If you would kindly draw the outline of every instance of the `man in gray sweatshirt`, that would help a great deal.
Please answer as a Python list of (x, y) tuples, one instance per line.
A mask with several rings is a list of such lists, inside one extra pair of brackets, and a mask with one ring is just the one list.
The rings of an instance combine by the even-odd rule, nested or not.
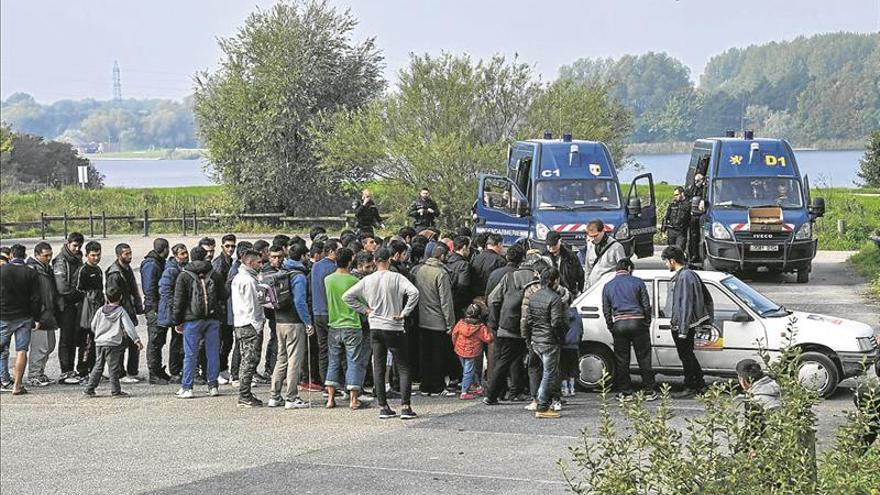
[(419, 302), (419, 290), (403, 275), (389, 270), (392, 251), (384, 247), (376, 251), (374, 257), (377, 271), (360, 280), (343, 294), (343, 301), (350, 307), (359, 313), (367, 315), (371, 332), (371, 344), (373, 355), (374, 390), (380, 407), (380, 419), (388, 419), (398, 415), (387, 404), (385, 376), (387, 355), (390, 350), (399, 370), (401, 393), (401, 419), (412, 419), (418, 417), (411, 409), (411, 383), (409, 369), (409, 347), (404, 325), (405, 318), (413, 312)]

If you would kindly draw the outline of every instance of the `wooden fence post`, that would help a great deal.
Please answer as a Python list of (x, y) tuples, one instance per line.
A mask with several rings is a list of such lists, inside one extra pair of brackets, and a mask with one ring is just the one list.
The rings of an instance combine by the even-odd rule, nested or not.
[(46, 238), (46, 225), (45, 212), (41, 212), (40, 216), (41, 220), (41, 239), (45, 240)]
[(149, 235), (149, 222), (148, 211), (146, 208), (144, 211), (144, 237), (148, 237)]
[(102, 234), (102, 238), (106, 239), (107, 237), (107, 231), (106, 212), (104, 211), (101, 212)]
[(199, 233), (198, 228), (198, 220), (197, 211), (195, 208), (193, 211), (193, 223), (194, 237), (198, 237)]
[(63, 233), (65, 242), (68, 236), (68, 216), (66, 210), (63, 214)]
[(95, 237), (94, 226), (93, 210), (89, 209), (89, 219), (90, 233), (90, 237), (93, 238)]
[(182, 211), (182, 234), (185, 238), (187, 235), (186, 216), (186, 212), (185, 207)]

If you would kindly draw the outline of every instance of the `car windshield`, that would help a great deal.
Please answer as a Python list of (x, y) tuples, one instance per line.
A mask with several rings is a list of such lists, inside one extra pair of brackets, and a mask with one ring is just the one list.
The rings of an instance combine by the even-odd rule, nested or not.
[(774, 302), (734, 276), (730, 276), (722, 280), (722, 284), (727, 288), (740, 300), (761, 316), (770, 317), (787, 316), (788, 312), (782, 307)]
[(803, 205), (799, 180), (793, 178), (775, 177), (740, 177), (732, 178), (715, 179), (713, 184), (714, 196), (714, 206), (723, 207), (740, 207), (779, 206), (785, 208), (799, 208)]
[(603, 179), (585, 179), (581, 180), (543, 180), (538, 182), (536, 188), (536, 196), (539, 209), (565, 209), (569, 210), (582, 209), (620, 209), (620, 203), (618, 189), (615, 181)]

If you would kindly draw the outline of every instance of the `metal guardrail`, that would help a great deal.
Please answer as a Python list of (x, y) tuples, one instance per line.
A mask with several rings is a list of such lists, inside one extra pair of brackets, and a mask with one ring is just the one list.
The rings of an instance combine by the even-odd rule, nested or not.
[(151, 224), (179, 224), (183, 235), (190, 233), (197, 236), (201, 227), (207, 224), (219, 227), (222, 220), (245, 220), (265, 222), (275, 227), (280, 226), (310, 224), (336, 224), (347, 226), (353, 224), (354, 214), (347, 212), (339, 216), (303, 217), (288, 216), (284, 213), (211, 213), (206, 216), (198, 216), (197, 211), (182, 211), (180, 217), (166, 217), (150, 218), (148, 209), (145, 209), (142, 215), (107, 215), (103, 211), (98, 214), (90, 210), (87, 216), (81, 215), (51, 215), (41, 212), (39, 220), (26, 220), (14, 222), (0, 222), (0, 231), (5, 232), (10, 228), (23, 227), (39, 227), (42, 239), (46, 238), (48, 228), (52, 222), (63, 222), (63, 236), (66, 238), (70, 231), (69, 225), (70, 221), (88, 221), (90, 237), (95, 238), (97, 226), (102, 237), (107, 238), (108, 221), (122, 221), (143, 231), (145, 237), (149, 236)]

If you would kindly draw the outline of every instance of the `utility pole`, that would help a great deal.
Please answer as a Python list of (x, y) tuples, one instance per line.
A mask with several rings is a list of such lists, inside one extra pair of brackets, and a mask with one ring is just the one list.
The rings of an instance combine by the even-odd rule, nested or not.
[(120, 104), (122, 100), (122, 93), (120, 71), (118, 61), (114, 61), (113, 70), (113, 99), (115, 104)]

